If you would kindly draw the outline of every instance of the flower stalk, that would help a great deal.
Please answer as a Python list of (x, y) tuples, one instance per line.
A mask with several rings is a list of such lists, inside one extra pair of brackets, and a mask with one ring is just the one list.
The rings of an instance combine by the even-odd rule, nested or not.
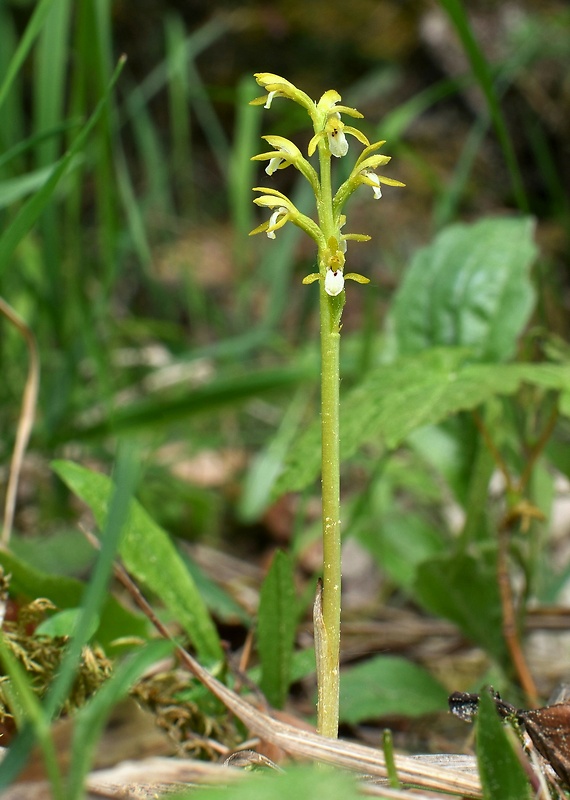
[[(370, 280), (357, 273), (344, 273), (347, 241), (368, 241), (368, 235), (340, 232), (347, 220), (341, 210), (350, 196), (360, 185), (369, 185), (376, 200), (382, 196), (381, 185), (404, 186), (399, 181), (377, 174), (376, 169), (390, 161), (389, 156), (374, 154), (385, 142), (370, 143), (361, 130), (343, 123), (342, 115), (359, 119), (363, 116), (355, 109), (340, 104), (341, 96), (334, 90), (329, 90), (316, 102), (284, 78), (270, 73), (256, 73), (256, 82), (268, 92), (251, 103), (269, 108), (275, 98), (286, 97), (304, 107), (312, 121), (314, 134), (308, 145), (307, 154), (310, 159), (318, 151), (318, 172), (294, 143), (280, 136), (263, 137), (274, 150), (255, 156), (253, 160), (268, 161), (265, 172), (270, 176), (278, 170), (291, 166), (298, 170), (310, 184), (315, 195), (317, 222), (300, 212), (286, 196), (277, 190), (259, 187), (253, 190), (262, 193), (253, 202), (272, 211), (270, 219), (253, 230), (250, 235), (265, 232), (269, 239), (274, 239), (278, 230), (290, 221), (306, 232), (317, 244), (319, 271), (303, 278), (304, 285), (319, 281), (321, 368), (322, 491), (323, 572), (316, 599), (314, 615), (318, 694), (317, 725), (320, 734), (333, 738), (338, 734), (341, 591), (340, 427), (339, 410), (341, 317), (346, 298), (345, 281), (350, 280), (363, 284)], [(345, 157), (349, 149), (347, 133), (365, 146), (347, 180), (333, 192), (331, 159)]]

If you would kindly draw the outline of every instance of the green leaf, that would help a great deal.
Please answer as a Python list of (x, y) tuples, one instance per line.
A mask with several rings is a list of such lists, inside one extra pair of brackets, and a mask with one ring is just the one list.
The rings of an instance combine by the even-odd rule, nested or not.
[(501, 607), (496, 570), (496, 559), (494, 553), (486, 553), (476, 558), (463, 553), (434, 558), (419, 565), (414, 586), (414, 595), (423, 606), (435, 615), (442, 616), (454, 622), (467, 637), (478, 644), (501, 664), (505, 664), (507, 659), (505, 644), (502, 631)]
[(104, 95), (88, 120), (74, 140), (70, 148), (56, 164), (42, 187), (21, 207), (0, 238), (0, 272), (11, 263), (11, 257), (18, 244), (30, 230), (50, 200), (59, 182), (76, 160), (76, 156), (81, 152), (96, 124), (103, 112), (126, 60), (122, 57), (105, 91)]
[[(85, 592), (85, 585), (78, 580), (63, 576), (44, 573), (8, 551), (0, 550), (0, 564), (6, 573), (11, 575), (11, 589), (14, 594), (28, 600), (44, 597), (52, 601), (57, 608), (62, 610), (79, 606)], [(132, 636), (146, 638), (148, 634), (148, 623), (146, 619), (125, 609), (114, 597), (108, 595), (101, 611), (99, 628), (94, 638), (107, 650), (113, 641), (122, 637)]]
[[(69, 608), (54, 614), (43, 621), (36, 627), (36, 633), (46, 635), (52, 637), (65, 636), (69, 636), (73, 635), (74, 629), (82, 612), (82, 608)], [(90, 640), (95, 634), (99, 625), (99, 619), (95, 616), (88, 630), (87, 639)]]
[(417, 251), (396, 295), (390, 317), (397, 353), (412, 354), (434, 346), (468, 346), (479, 361), (504, 361), (515, 353), (517, 340), (528, 321), (534, 305), (534, 293), (530, 278), (530, 268), (536, 256), (536, 248), (533, 242), (534, 221), (529, 218), (484, 219), (472, 225), (457, 224), (444, 229), (430, 245)]
[(285, 553), (277, 550), (269, 571), (261, 586), (258, 623), (258, 647), (262, 669), (260, 687), (272, 706), (279, 708), (283, 707), (290, 683), (292, 658), (297, 616), (297, 606), (294, 588), (292, 559)]
[(70, 437), (93, 438), (130, 431), (143, 429), (147, 431), (153, 428), (171, 424), (197, 414), (207, 413), (264, 395), (271, 392), (289, 391), (307, 381), (318, 377), (318, 364), (312, 359), (289, 367), (244, 372), (215, 379), (188, 392), (186, 389), (157, 393), (149, 398), (115, 409), (111, 416), (79, 429), (73, 424), (55, 433), (53, 442), (67, 441)]
[(399, 585), (411, 590), (418, 565), (427, 559), (440, 553), (445, 545), (444, 539), (439, 532), (419, 515), (410, 512), (398, 513), (395, 509), (380, 517), (379, 525), (368, 525), (356, 534), (358, 539), (372, 554), (381, 568)]
[[(13, 654), (5, 639), (3, 634), (0, 630), (0, 663), (3, 675), (9, 677), (9, 681), (4, 687), (4, 692), (8, 696), (12, 711), (19, 727), (33, 732), (39, 743), (42, 751), (46, 772), (49, 778), (51, 786), (51, 794), (55, 800), (63, 798), (61, 775), (58, 763), (55, 742), (50, 729), (50, 719), (33, 690), (31, 682), (25, 670)], [(7, 756), (3, 765), (3, 774), (0, 774), (0, 788), (5, 788), (18, 772), (6, 776), (5, 764), (13, 753), (7, 752)], [(20, 770), (24, 765), (25, 760), (19, 763)]]
[[(570, 371), (566, 365), (550, 364), (480, 364), (466, 363), (468, 353), (462, 348), (437, 348), (412, 356), (404, 357), (391, 364), (381, 366), (371, 371), (362, 383), (343, 397), (341, 403), (341, 459), (349, 458), (366, 441), (381, 442), (391, 449), (401, 444), (409, 434), (421, 427), (435, 424), (460, 411), (474, 409), (495, 395), (512, 395), (526, 382), (543, 388), (562, 391), (570, 389)], [(297, 441), (287, 459), (288, 468), (276, 484), (276, 494), (303, 489), (316, 478), (320, 469), (320, 422), (316, 421)]]
[(403, 658), (392, 656), (377, 656), (352, 667), (342, 670), (340, 686), (340, 719), (350, 723), (394, 714), (414, 717), (444, 709), (447, 703), (447, 690), (425, 670), (419, 666)]
[[(118, 550), (128, 571), (158, 595), (189, 636), (202, 659), (220, 661), (223, 655), (217, 632), (203, 600), (182, 560), (168, 536), (148, 515), (138, 502), (133, 499)], [(55, 471), (62, 479), (91, 509), (99, 526), (103, 527), (113, 486), (112, 481), (106, 476), (93, 472), (71, 462), (57, 461), (52, 465)]]
[(358, 800), (361, 796), (357, 789), (355, 776), (330, 768), (324, 769), (317, 766), (296, 766), (288, 767), (286, 772), (279, 773), (273, 772), (252, 775), (242, 781), (234, 782), (228, 791), (228, 787), (215, 787), (193, 788), (175, 795), (171, 800), (228, 800), (229, 796), (233, 800), (290, 800), (290, 798), (325, 798), (329, 800)]
[(162, 640), (150, 643), (117, 665), (112, 675), (99, 690), (74, 716), (74, 725), (71, 756), (66, 797), (70, 800), (83, 797), (83, 780), (90, 767), (95, 749), (99, 742), (105, 723), (115, 705), (126, 696), (130, 689), (148, 667), (172, 653), (173, 643)]
[(529, 798), (529, 783), (495, 708), (492, 698), (487, 692), (483, 692), (480, 698), (477, 719), (477, 754), (480, 776), (485, 800), (524, 800)]

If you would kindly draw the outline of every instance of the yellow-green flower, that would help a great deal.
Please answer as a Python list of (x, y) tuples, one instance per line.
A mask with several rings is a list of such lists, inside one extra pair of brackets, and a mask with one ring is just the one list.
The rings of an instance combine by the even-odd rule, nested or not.
[(348, 142), (346, 138), (347, 132), (369, 147), (369, 142), (366, 136), (359, 130), (350, 126), (346, 126), (341, 119), (341, 113), (358, 118), (363, 118), (362, 114), (355, 109), (338, 104), (342, 97), (334, 90), (329, 90), (322, 95), (316, 106), (314, 115), (311, 115), (314, 123), (315, 134), (309, 143), (308, 150), (309, 157), (313, 154), (319, 142), (326, 137), (331, 154), (336, 157), (343, 157), (348, 151)]
[(270, 162), (264, 170), (270, 177), (276, 170), (285, 168), (292, 165), (302, 173), (311, 184), (315, 192), (319, 190), (319, 182), (317, 174), (315, 170), (303, 156), (298, 147), (290, 140), (284, 137), (275, 135), (269, 135), (262, 137), (274, 150), (254, 156), (251, 160), (260, 161), (267, 160)]
[(315, 105), (311, 98), (286, 79), (278, 75), (271, 73), (255, 73), (254, 76), (258, 84), (267, 90), (268, 94), (264, 96), (251, 101), (251, 105), (264, 105), (265, 108), (270, 108), (272, 102), (275, 97), (286, 97), (295, 101), (310, 111)]
[(324, 240), (321, 230), (313, 220), (300, 212), (287, 196), (277, 190), (264, 187), (256, 187), (253, 191), (264, 192), (261, 196), (254, 199), (254, 203), (262, 207), (269, 208), (272, 212), (269, 220), (263, 223), (250, 232), (249, 236), (265, 232), (269, 238), (274, 239), (276, 231), (290, 221), (303, 230), (314, 239), (319, 247), (323, 245)]

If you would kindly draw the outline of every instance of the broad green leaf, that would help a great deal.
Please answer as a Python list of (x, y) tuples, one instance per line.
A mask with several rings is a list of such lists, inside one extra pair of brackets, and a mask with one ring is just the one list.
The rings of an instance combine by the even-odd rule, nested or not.
[[(474, 409), (495, 395), (513, 395), (525, 382), (547, 389), (563, 391), (570, 389), (570, 370), (566, 365), (550, 364), (480, 364), (466, 363), (467, 353), (463, 348), (436, 348), (372, 369), (362, 383), (343, 397), (341, 401), (340, 447), (342, 460), (351, 456), (364, 442), (375, 441), (391, 449), (401, 444), (410, 433), (426, 425), (433, 425), (460, 411)], [(317, 420), (297, 441), (287, 459), (288, 467), (277, 483), (276, 493), (303, 489), (318, 476), (320, 468), (320, 424)]]
[(447, 690), (425, 670), (419, 666), (403, 658), (394, 656), (377, 656), (352, 667), (342, 670), (340, 686), (340, 720), (353, 723), (394, 714), (413, 717), (445, 709), (447, 701)]
[(400, 586), (411, 589), (418, 565), (427, 559), (440, 553), (445, 546), (444, 539), (436, 529), (430, 525), (418, 514), (410, 513), (398, 513), (395, 509), (378, 519), (378, 517), (357, 532), (357, 538), (373, 555), (381, 569), (386, 573)]
[(536, 248), (533, 242), (534, 222), (529, 218), (484, 219), (472, 225), (456, 224), (444, 229), (430, 245), (417, 251), (396, 295), (390, 316), (390, 322), (397, 352), (403, 355), (416, 353), (433, 346), (468, 346), (479, 361), (504, 361), (515, 354), (517, 340), (529, 319), (534, 303), (534, 293), (530, 278), (530, 268), (536, 256)]
[(247, 627), (251, 626), (251, 618), (246, 610), (229, 594), (217, 583), (205, 574), (195, 562), (182, 550), (181, 557), (193, 580), (201, 596), (217, 619), (225, 623), (234, 624), (238, 621)]
[(335, 769), (323, 769), (318, 766), (300, 766), (292, 765), (284, 772), (278, 773), (271, 770), (249, 776), (242, 781), (233, 782), (230, 789), (226, 787), (213, 787), (193, 788), (174, 795), (171, 800), (228, 800), (231, 796), (231, 800), (287, 800), (291, 798), (319, 800), (324, 797), (328, 800), (359, 800), (361, 794), (357, 789), (355, 777)]
[[(44, 573), (8, 551), (0, 550), (0, 564), (6, 573), (11, 575), (11, 589), (16, 596), (29, 600), (44, 597), (52, 601), (57, 608), (61, 610), (78, 607), (85, 592), (85, 585), (78, 580), (63, 576)], [(113, 596), (109, 595), (106, 600), (101, 613), (99, 627), (95, 638), (107, 650), (113, 641), (122, 637), (132, 636), (146, 638), (148, 634), (148, 623), (146, 619), (125, 609)]]
[(496, 570), (496, 559), (492, 552), (486, 557), (475, 558), (470, 555), (459, 553), (434, 558), (419, 565), (414, 586), (414, 595), (422, 605), (434, 614), (452, 620), (467, 637), (480, 646), (500, 664), (506, 664), (506, 651), (502, 630), (501, 607)]
[(526, 800), (530, 797), (528, 780), (498, 715), (491, 697), (487, 692), (483, 692), (480, 698), (477, 719), (477, 756), (481, 781), (485, 800)]
[(261, 587), (258, 620), (258, 647), (262, 669), (260, 685), (262, 690), (270, 703), (277, 708), (283, 708), (290, 682), (292, 658), (297, 616), (297, 607), (293, 579), (293, 565), (290, 557), (282, 551), (277, 551), (273, 560), (269, 571)]
[[(316, 659), (314, 647), (310, 647), (303, 650), (293, 652), (290, 673), (290, 683), (296, 682), (315, 674), (316, 670)], [(255, 683), (260, 684), (261, 678), (261, 668), (259, 664), (248, 670), (248, 678)]]
[[(148, 515), (138, 502), (133, 500), (124, 529), (119, 551), (128, 571), (157, 594), (181, 625), (197, 649), (200, 657), (208, 661), (222, 659), (222, 650), (216, 630), (205, 604), (181, 558), (168, 536)], [(71, 462), (58, 461), (53, 464), (54, 470), (64, 481), (91, 509), (100, 528), (104, 525), (113, 484), (109, 477), (93, 472)]]
[[(54, 614), (40, 623), (36, 629), (36, 633), (46, 635), (51, 637), (70, 636), (74, 633), (75, 626), (82, 611), (81, 608), (69, 608)], [(99, 620), (98, 617), (93, 620), (88, 632), (88, 641), (94, 636), (99, 626)]]

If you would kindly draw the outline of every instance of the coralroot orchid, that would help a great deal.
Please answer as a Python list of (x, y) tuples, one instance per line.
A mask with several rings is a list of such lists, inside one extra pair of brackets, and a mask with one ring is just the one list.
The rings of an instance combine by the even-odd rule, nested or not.
[[(253, 202), (271, 211), (269, 219), (252, 231), (250, 235), (265, 232), (268, 238), (275, 239), (277, 231), (289, 221), (302, 229), (316, 242), (318, 270), (302, 279), (304, 284), (320, 282), (321, 342), (322, 498), (323, 534), (323, 581), (315, 602), (315, 641), (317, 657), (318, 699), (318, 731), (333, 738), (338, 730), (341, 567), (340, 534), (339, 421), (339, 366), (340, 322), (345, 299), (345, 283), (348, 279), (365, 285), (369, 279), (357, 273), (344, 272), (348, 241), (366, 241), (371, 238), (364, 234), (340, 232), (347, 221), (342, 209), (353, 192), (363, 184), (372, 188), (375, 200), (382, 197), (381, 185), (404, 186), (400, 181), (377, 174), (376, 170), (390, 161), (390, 157), (375, 152), (386, 143), (382, 140), (371, 144), (359, 129), (344, 123), (343, 116), (361, 120), (363, 115), (355, 109), (341, 104), (341, 96), (334, 90), (327, 90), (317, 103), (286, 79), (272, 73), (257, 73), (254, 77), (267, 94), (251, 102), (269, 109), (278, 97), (293, 100), (307, 111), (313, 125), (313, 135), (308, 144), (306, 158), (295, 144), (282, 136), (272, 135), (262, 137), (273, 150), (256, 156), (252, 160), (267, 161), (266, 174), (271, 177), (276, 171), (292, 166), (300, 172), (310, 184), (316, 199), (317, 221), (299, 211), (287, 196), (274, 189), (258, 187), (253, 190), (262, 193)], [(349, 176), (333, 194), (330, 158), (344, 158), (349, 150), (348, 134), (365, 145)], [(318, 170), (308, 161), (318, 152)]]

